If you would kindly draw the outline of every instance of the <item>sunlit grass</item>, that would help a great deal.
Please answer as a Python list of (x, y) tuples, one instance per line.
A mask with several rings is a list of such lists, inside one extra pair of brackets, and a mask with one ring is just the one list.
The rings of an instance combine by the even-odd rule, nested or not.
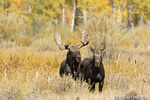
[[(34, 99), (38, 98), (43, 99), (58, 99), (58, 100), (62, 98), (67, 99), (69, 100), (71, 97), (75, 98), (79, 97), (79, 98), (84, 100), (89, 99), (90, 100), (93, 98), (97, 100), (100, 98), (108, 100), (112, 100), (117, 96), (124, 95), (129, 91), (134, 89), (137, 93), (141, 94), (141, 91), (144, 91), (142, 95), (147, 94), (144, 92), (148, 91), (149, 86), (149, 82), (148, 82), (150, 74), (150, 72), (149, 74), (150, 68), (146, 66), (128, 64), (128, 63), (119, 61), (117, 64), (113, 63), (111, 64), (107, 64), (104, 58), (105, 71), (106, 75), (103, 92), (102, 94), (99, 94), (97, 88), (95, 93), (89, 93), (88, 91), (88, 87), (86, 83), (83, 84), (82, 87), (79, 87), (80, 83), (79, 82), (75, 82), (71, 77), (60, 78), (58, 71), (60, 66), (61, 61), (65, 58), (65, 53), (61, 52), (60, 51), (60, 50), (48, 52), (39, 52), (32, 50), (34, 49), (22, 48), (14, 48), (10, 49), (0, 49), (1, 56), (0, 59), (1, 66), (0, 73), (0, 86), (1, 98), (24, 99), (30, 99), (31, 97)], [(86, 96), (86, 94), (88, 94), (88, 98)], [(146, 83), (143, 82), (146, 81)]]
[[(91, 18), (90, 22), (85, 25), (80, 26), (81, 29), (85, 29), (89, 34), (89, 38), (90, 42), (89, 45), (80, 49), (82, 58), (82, 60), (87, 57), (91, 57), (92, 55), (91, 51), (89, 50), (89, 46), (93, 46), (97, 49), (102, 47), (101, 43), (106, 36), (106, 48), (104, 57), (103, 61), (106, 75), (104, 85), (103, 92), (99, 93), (97, 87), (95, 93), (90, 93), (88, 90), (88, 85), (84, 82), (81, 88), (80, 86), (80, 82), (75, 82), (70, 76), (62, 78), (59, 75), (59, 69), (61, 63), (66, 57), (67, 50), (59, 50), (57, 46), (54, 41), (54, 36), (56, 32), (60, 32), (63, 46), (67, 42), (71, 42), (71, 45), (75, 45), (81, 42), (81, 34), (77, 26), (75, 33), (70, 33), (68, 29), (64, 29), (58, 28), (50, 30), (46, 28), (41, 29), (37, 34), (32, 34), (30, 25), (25, 25), (26, 27), (22, 34), (20, 33), (19, 24), (15, 26), (12, 25), (11, 28), (2, 26), (7, 29), (11, 34), (16, 26), (17, 32), (16, 38), (13, 34), (7, 36), (9, 41), (5, 38), (1, 38), (0, 51), (0, 99), (6, 100), (11, 99), (16, 100), (14, 99), (36, 100), (37, 98), (41, 100), (48, 100), (46, 99), (55, 100), (71, 100), (69, 99), (78, 100), (97, 100), (101, 99), (106, 100), (114, 100), (115, 96), (125, 96), (129, 91), (134, 90), (139, 94), (145, 96), (149, 96), (150, 90), (150, 51), (150, 31), (148, 30), (149, 26), (147, 25), (137, 27), (133, 30), (123, 29), (112, 20), (104, 16), (99, 17)], [(13, 21), (14, 23), (16, 19), (14, 17)], [(9, 21), (9, 18), (4, 19)], [(24, 26), (23, 22), (20, 24)], [(10, 39), (13, 38), (13, 40)]]

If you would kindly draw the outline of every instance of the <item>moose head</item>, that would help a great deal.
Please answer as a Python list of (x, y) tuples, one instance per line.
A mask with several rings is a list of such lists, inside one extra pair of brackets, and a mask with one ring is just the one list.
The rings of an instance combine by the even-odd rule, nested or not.
[(81, 58), (80, 49), (81, 48), (87, 45), (88, 45), (89, 41), (88, 39), (88, 35), (87, 32), (83, 30), (81, 33), (82, 33), (82, 39), (81, 43), (82, 45), (79, 44), (70, 46), (71, 43), (67, 43), (63, 46), (61, 43), (61, 39), (59, 33), (58, 35), (58, 31), (56, 34), (54, 39), (56, 43), (60, 50), (68, 50), (67, 57), (68, 60), (72, 60), (76, 63), (80, 63), (81, 62)]
[(90, 46), (90, 49), (93, 54), (93, 58), (95, 66), (95, 67), (99, 67), (102, 63), (103, 55), (104, 57), (105, 44), (103, 44), (103, 47), (97, 50), (94, 48)]

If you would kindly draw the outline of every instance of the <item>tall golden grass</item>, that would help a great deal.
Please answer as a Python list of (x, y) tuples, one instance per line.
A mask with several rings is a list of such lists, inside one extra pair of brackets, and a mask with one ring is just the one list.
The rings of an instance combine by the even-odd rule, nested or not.
[(100, 94), (97, 92), (93, 93), (89, 93), (88, 90), (88, 86), (85, 82), (82, 87), (79, 87), (80, 83), (81, 82), (76, 82), (70, 77), (72, 76), (62, 78), (61, 79), (58, 73), (58, 72), (62, 59), (64, 59), (65, 53), (59, 51), (59, 50), (51, 52), (39, 52), (26, 48), (14, 48), (8, 49), (0, 49), (1, 54), (0, 61), (1, 65), (0, 80), (1, 78), (0, 85), (0, 91), (1, 95), (0, 97), (3, 99), (11, 98), (12, 99), (38, 99), (36, 98), (45, 99), (62, 99), (60, 98), (69, 99), (78, 97), (83, 100), (87, 99), (91, 100), (90, 99), (94, 98), (98, 100), (99, 98), (109, 100), (114, 100), (115, 96), (124, 96), (128, 91), (133, 90), (140, 94), (141, 95), (148, 96), (149, 90), (149, 82), (150, 70), (149, 66), (140, 65), (136, 64), (132, 64), (121, 61), (118, 61), (118, 64), (114, 63), (110, 64), (105, 61), (104, 62), (106, 75), (103, 92), (104, 93)]
[(62, 78), (59, 75), (59, 69), (61, 63), (66, 57), (67, 50), (62, 51), (58, 49), (55, 43), (53, 38), (56, 31), (61, 32), (62, 41), (62, 45), (69, 41), (73, 44), (72, 45), (79, 43), (81, 39), (81, 35), (78, 29), (73, 33), (68, 32), (68, 30), (58, 29), (60, 28), (49, 31), (47, 28), (39, 30), (39, 33), (34, 36), (30, 35), (17, 35), (18, 39), (12, 38), (15, 40), (7, 42), (1, 38), (0, 59), (0, 99), (7, 100), (38, 100), (71, 100), (69, 99), (78, 100), (100, 100), (98, 99), (107, 100), (114, 100), (118, 98), (122, 100), (125, 95), (130, 91), (135, 91), (142, 97), (149, 99), (150, 89), (150, 39), (147, 37), (150, 37), (150, 32), (148, 29), (149, 25), (140, 26), (132, 30), (130, 30), (123, 28), (111, 19), (110, 19), (105, 16), (98, 17), (92, 17), (87, 24), (79, 27), (88, 31), (89, 35), (90, 44), (80, 50), (81, 52), (82, 60), (87, 57), (93, 56), (89, 49), (89, 46), (92, 46), (96, 48), (101, 48), (101, 44), (106, 37), (106, 46), (105, 55), (103, 60), (105, 71), (106, 76), (104, 84), (103, 92), (99, 93), (97, 90), (93, 93), (88, 92), (88, 85), (84, 82), (81, 88), (80, 85), (80, 81), (75, 81), (69, 76)]

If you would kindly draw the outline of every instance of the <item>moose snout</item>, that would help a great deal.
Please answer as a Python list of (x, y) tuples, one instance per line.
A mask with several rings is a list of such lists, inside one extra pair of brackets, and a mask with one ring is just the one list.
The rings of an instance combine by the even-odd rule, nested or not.
[(95, 67), (99, 67), (100, 66), (100, 62), (95, 62)]
[(76, 58), (76, 62), (81, 62), (81, 56), (77, 56)]

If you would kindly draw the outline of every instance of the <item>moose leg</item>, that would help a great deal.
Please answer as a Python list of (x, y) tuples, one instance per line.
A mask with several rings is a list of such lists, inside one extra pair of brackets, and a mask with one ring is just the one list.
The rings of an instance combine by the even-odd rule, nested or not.
[(91, 92), (95, 91), (95, 83), (91, 83), (90, 86), (89, 91)]
[(100, 81), (102, 82), (99, 82), (99, 92), (102, 92), (102, 88), (103, 88), (104, 81)]
[(84, 75), (81, 73), (80, 73), (78, 78), (79, 78), (80, 83), (80, 87), (82, 87), (82, 84), (84, 80)]
[(81, 64), (80, 63), (74, 76), (75, 81), (78, 77), (79, 80), (80, 72), (80, 68)]
[(73, 74), (68, 64), (66, 64), (64, 70), (65, 75), (70, 75), (68, 74), (72, 75), (73, 75)]

